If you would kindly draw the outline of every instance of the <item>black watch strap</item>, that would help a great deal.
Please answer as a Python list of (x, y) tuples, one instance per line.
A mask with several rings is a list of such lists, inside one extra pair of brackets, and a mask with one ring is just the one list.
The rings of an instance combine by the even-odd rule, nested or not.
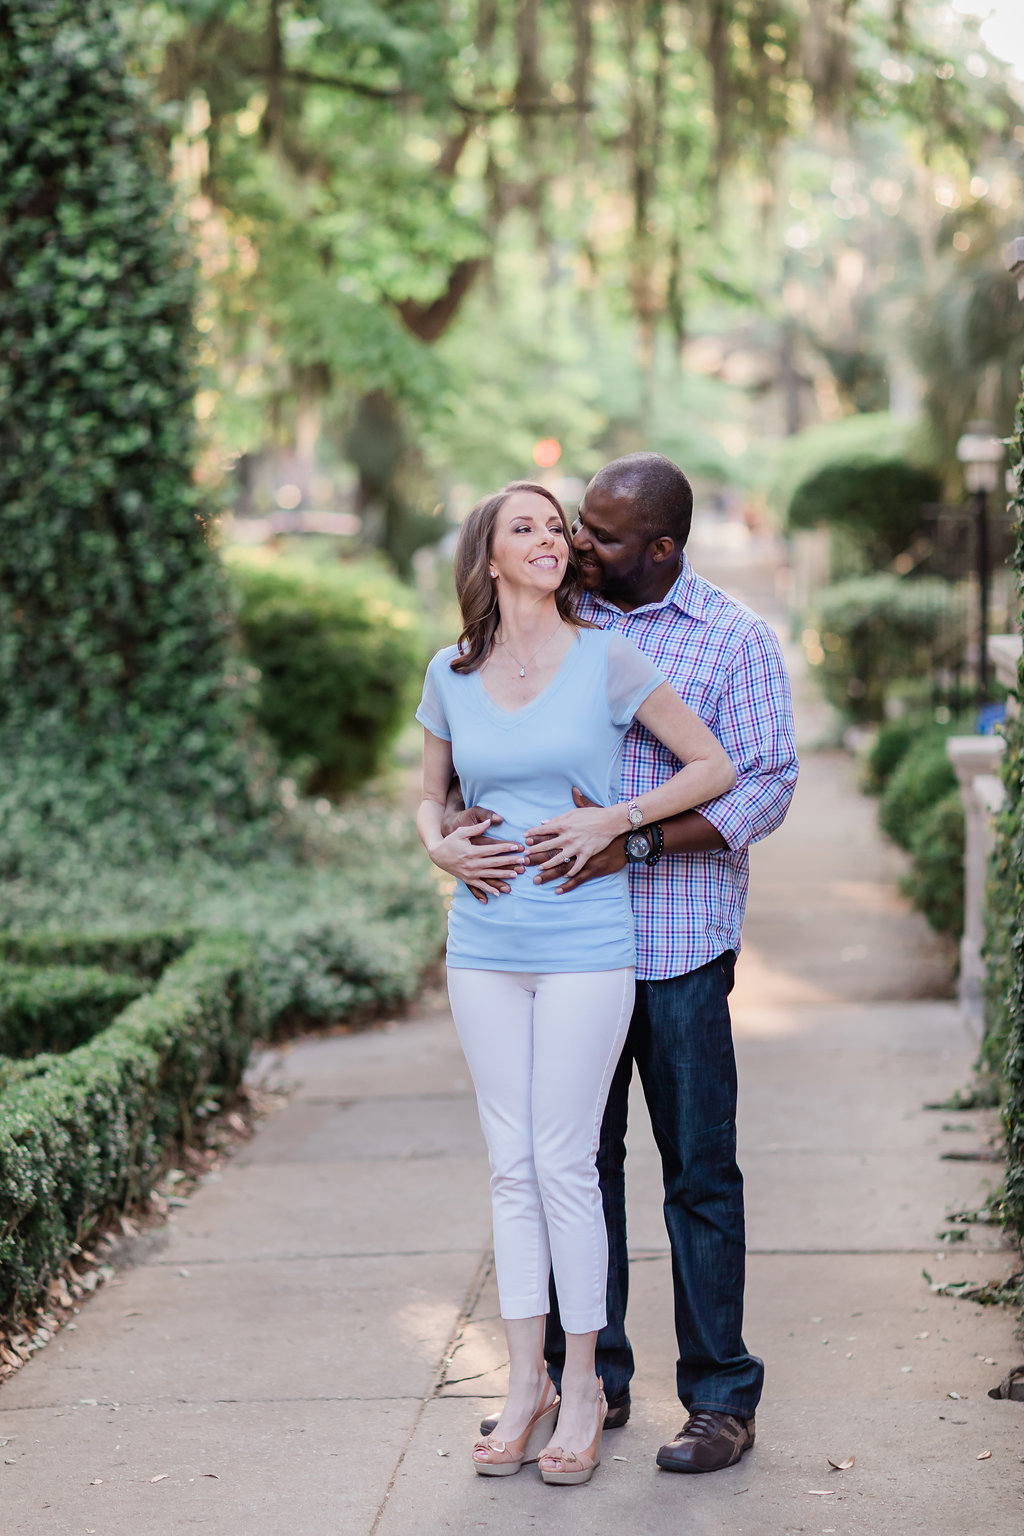
[(650, 867), (654, 867), (664, 854), (664, 837), (662, 825), (658, 823), (651, 823), (646, 828), (651, 837), (652, 849), (645, 862)]

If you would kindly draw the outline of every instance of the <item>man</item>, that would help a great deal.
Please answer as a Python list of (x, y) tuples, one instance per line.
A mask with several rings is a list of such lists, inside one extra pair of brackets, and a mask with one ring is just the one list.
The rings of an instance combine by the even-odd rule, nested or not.
[[(658, 1451), (657, 1465), (674, 1472), (706, 1472), (732, 1465), (753, 1444), (755, 1411), (763, 1385), (763, 1362), (748, 1352), (742, 1338), (745, 1245), (742, 1179), (735, 1158), (736, 1074), (728, 1004), (747, 891), (749, 844), (775, 830), (786, 814), (797, 777), (789, 687), (776, 636), (765, 622), (693, 572), (684, 552), (692, 511), (692, 491), (682, 470), (660, 454), (638, 453), (614, 460), (587, 486), (573, 534), (585, 584), (581, 615), (601, 627), (617, 627), (656, 663), (683, 698), (714, 730), (739, 771), (736, 787), (713, 804), (617, 840), (560, 890), (628, 864), (637, 940), (637, 995), (630, 1031), (605, 1110), (598, 1161), (609, 1241), (608, 1322), (598, 1339), (597, 1366), (609, 1404), (606, 1428), (628, 1421), (633, 1358), (624, 1323), (628, 1290), (624, 1173), (628, 1089), (636, 1063), (662, 1160), (675, 1301), (678, 1394), (690, 1417), (677, 1437)], [(636, 724), (626, 739), (621, 796), (630, 801), (668, 777), (677, 766), (661, 744)], [(557, 1386), (565, 1350), (554, 1294), (545, 1345), (551, 1375)]]

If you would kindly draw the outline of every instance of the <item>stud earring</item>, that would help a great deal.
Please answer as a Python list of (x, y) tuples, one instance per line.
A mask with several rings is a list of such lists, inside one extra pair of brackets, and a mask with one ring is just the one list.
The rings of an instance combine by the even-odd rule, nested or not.
[(497, 575), (496, 571), (492, 568), (489, 572), (491, 579), (496, 579)]

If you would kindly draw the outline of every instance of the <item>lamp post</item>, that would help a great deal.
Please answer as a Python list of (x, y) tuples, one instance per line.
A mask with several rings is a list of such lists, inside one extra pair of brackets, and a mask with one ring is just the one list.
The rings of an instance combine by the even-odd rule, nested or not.
[(987, 637), (988, 625), (990, 572), (988, 528), (988, 497), (1000, 483), (1000, 470), (1004, 456), (1004, 445), (994, 434), (994, 429), (989, 422), (977, 421), (968, 424), (967, 430), (957, 443), (957, 459), (963, 464), (966, 489), (973, 499), (975, 522), (975, 551), (978, 586), (978, 687), (981, 697), (987, 694), (988, 680)]

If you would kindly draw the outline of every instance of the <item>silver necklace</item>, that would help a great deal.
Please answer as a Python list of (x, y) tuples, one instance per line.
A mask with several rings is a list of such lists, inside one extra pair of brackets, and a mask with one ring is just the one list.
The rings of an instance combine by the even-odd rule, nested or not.
[(511, 650), (506, 640), (496, 640), (496, 643), (506, 647), (510, 656), (519, 668), (519, 677), (525, 677), (527, 668), (559, 631), (562, 626), (561, 618), (556, 628), (535, 650), (526, 662), (522, 662)]

